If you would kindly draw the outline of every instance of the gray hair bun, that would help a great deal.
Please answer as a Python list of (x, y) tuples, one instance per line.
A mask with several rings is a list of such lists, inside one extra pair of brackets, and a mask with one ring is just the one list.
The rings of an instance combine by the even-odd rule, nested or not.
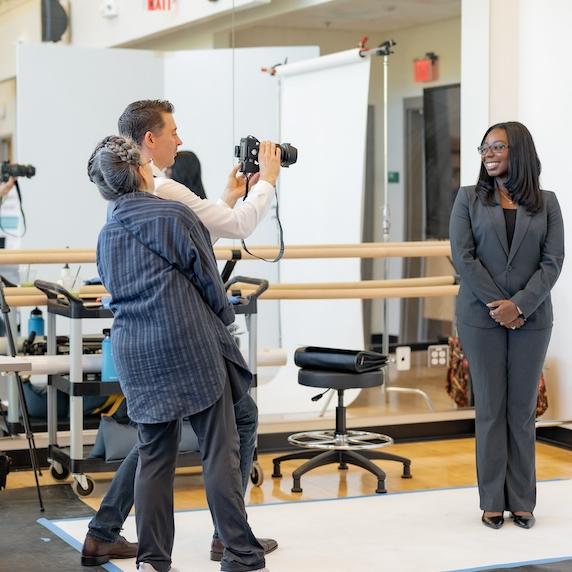
[(141, 154), (136, 144), (129, 139), (120, 136), (112, 135), (105, 138), (97, 145), (88, 162), (88, 175), (91, 181), (95, 183), (103, 197), (107, 200), (115, 200), (125, 194), (135, 192), (141, 189), (142, 182), (138, 168), (141, 164)]

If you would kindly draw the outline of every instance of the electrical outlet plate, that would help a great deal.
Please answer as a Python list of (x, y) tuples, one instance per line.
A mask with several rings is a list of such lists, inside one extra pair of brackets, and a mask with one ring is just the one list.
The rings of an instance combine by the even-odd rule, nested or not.
[(406, 371), (411, 369), (411, 350), (410, 346), (400, 346), (396, 348), (395, 357), (397, 370), (402, 371)]
[(118, 16), (118, 5), (117, 0), (101, 0), (100, 6), (101, 14), (106, 18), (113, 18)]
[(430, 345), (427, 349), (428, 367), (446, 367), (449, 362), (449, 349), (448, 345), (444, 344), (438, 345)]

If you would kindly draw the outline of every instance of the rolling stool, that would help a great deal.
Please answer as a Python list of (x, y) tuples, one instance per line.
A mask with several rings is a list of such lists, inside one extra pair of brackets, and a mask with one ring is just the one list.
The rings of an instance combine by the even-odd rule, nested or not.
[(338, 404), (336, 408), (336, 426), (334, 430), (300, 432), (292, 435), (287, 439), (291, 444), (309, 449), (317, 449), (317, 451), (302, 451), (281, 456), (273, 459), (274, 468), (272, 477), (281, 478), (280, 464), (284, 461), (298, 459), (310, 459), (294, 471), (292, 493), (302, 493), (300, 482), (302, 475), (315, 468), (333, 463), (339, 463), (338, 469), (346, 470), (348, 464), (355, 465), (374, 473), (378, 480), (376, 493), (386, 493), (385, 484), (386, 473), (370, 460), (388, 460), (403, 463), (403, 471), (402, 478), (411, 478), (411, 460), (397, 455), (371, 450), (393, 444), (393, 439), (386, 435), (364, 431), (348, 430), (346, 426), (346, 408), (343, 402), (344, 390), (354, 388), (366, 388), (380, 386), (383, 382), (383, 372), (379, 370), (363, 373), (353, 373), (305, 369), (300, 369), (298, 376), (298, 383), (305, 386), (327, 389), (338, 390)]

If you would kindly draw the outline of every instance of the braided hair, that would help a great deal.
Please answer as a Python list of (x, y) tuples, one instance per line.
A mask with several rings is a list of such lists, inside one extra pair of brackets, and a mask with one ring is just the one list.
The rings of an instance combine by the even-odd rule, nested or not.
[(142, 164), (140, 152), (135, 143), (129, 139), (114, 135), (105, 138), (97, 145), (88, 162), (88, 177), (97, 187), (104, 199), (109, 200), (115, 200), (126, 194), (139, 191), (143, 182), (138, 168)]

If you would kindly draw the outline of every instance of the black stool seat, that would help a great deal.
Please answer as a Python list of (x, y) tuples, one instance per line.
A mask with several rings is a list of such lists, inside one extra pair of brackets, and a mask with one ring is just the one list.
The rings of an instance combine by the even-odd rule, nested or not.
[[(366, 431), (348, 430), (346, 423), (346, 410), (343, 399), (344, 391), (349, 389), (378, 387), (384, 384), (384, 377), (381, 364), (378, 370), (359, 373), (335, 370), (335, 363), (331, 363), (332, 370), (303, 368), (298, 371), (298, 383), (304, 386), (338, 391), (338, 404), (336, 408), (336, 421), (334, 430), (308, 431), (291, 435), (288, 439), (290, 443), (307, 450), (281, 456), (273, 459), (274, 469), (272, 476), (279, 479), (282, 475), (279, 467), (283, 461), (302, 459), (309, 459), (292, 473), (293, 481), (292, 492), (302, 492), (301, 479), (302, 475), (318, 467), (334, 463), (342, 470), (348, 469), (348, 465), (355, 465), (372, 473), (377, 479), (376, 493), (386, 493), (385, 485), (386, 473), (372, 460), (393, 461), (403, 464), (402, 478), (411, 478), (411, 463), (410, 459), (389, 453), (371, 450), (393, 444), (393, 440), (389, 436)], [(344, 352), (344, 350), (330, 350), (326, 348), (324, 353), (333, 352)], [(297, 365), (309, 366), (307, 362), (303, 364), (296, 361)]]
[(383, 385), (384, 379), (382, 370), (363, 373), (352, 373), (331, 371), (304, 369), (300, 369), (298, 376), (298, 383), (305, 386), (320, 388), (339, 390), (343, 390), (355, 388), (369, 388)]

